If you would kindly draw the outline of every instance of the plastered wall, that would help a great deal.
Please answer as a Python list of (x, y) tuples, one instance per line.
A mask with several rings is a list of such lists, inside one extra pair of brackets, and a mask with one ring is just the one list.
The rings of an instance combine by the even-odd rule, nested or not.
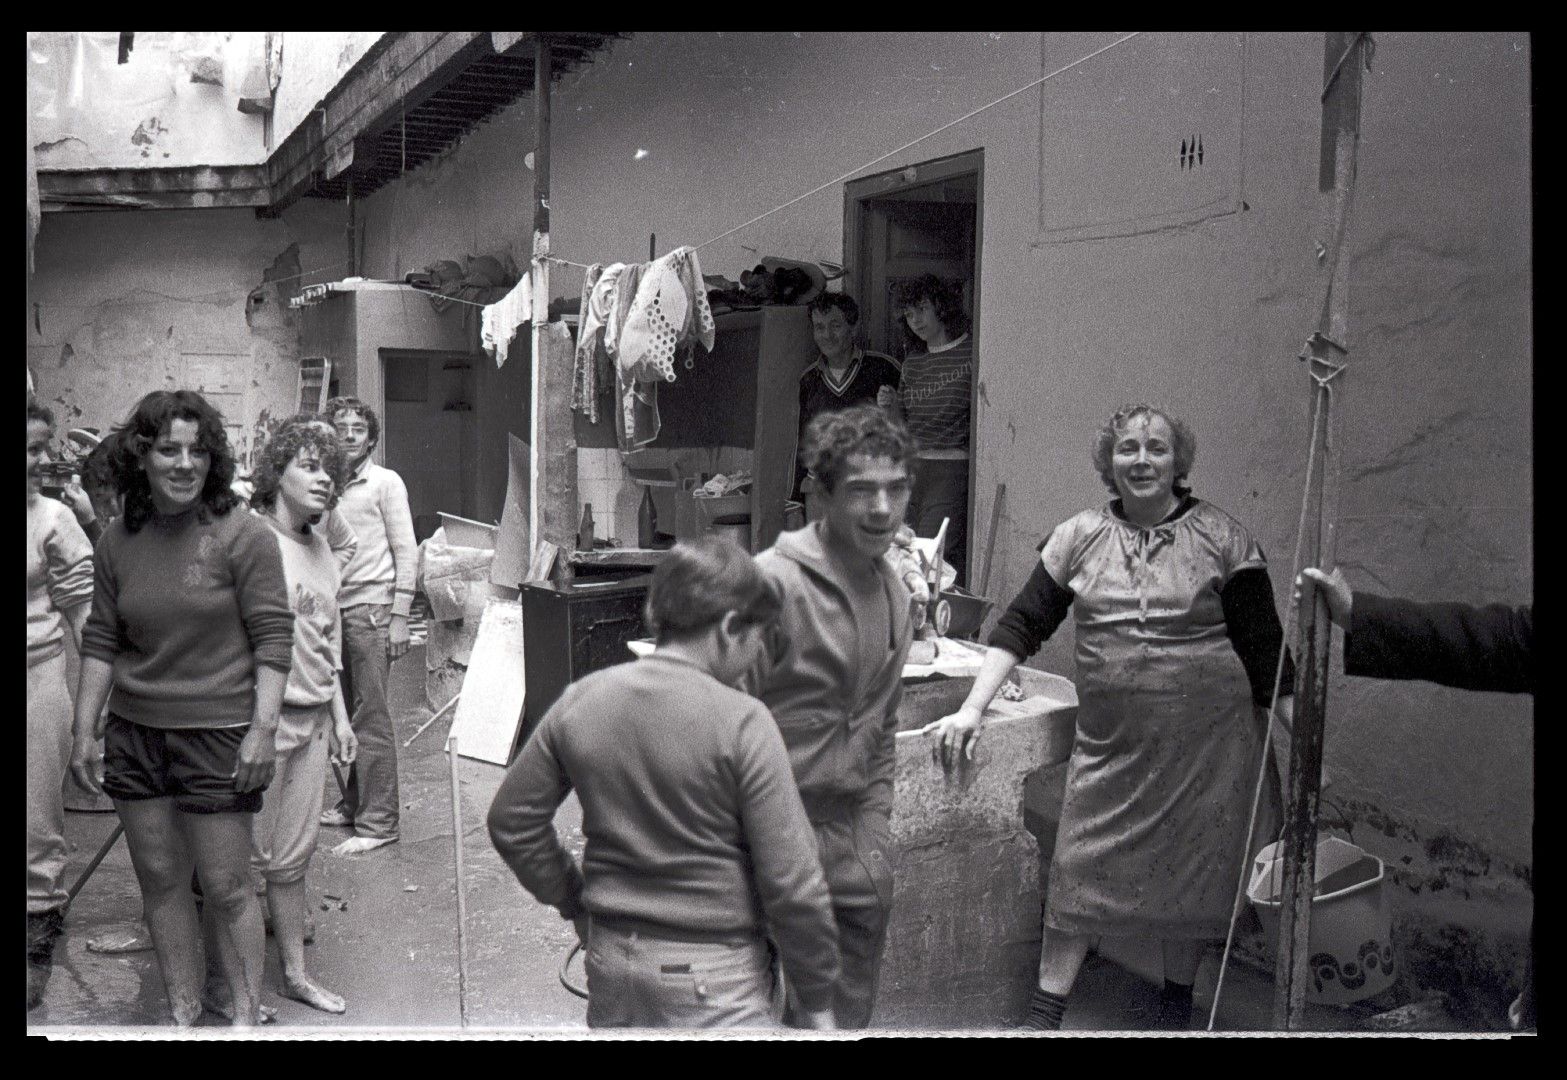
[[(1308, 388), (1296, 354), (1316, 323), (1322, 295), (1323, 198), (1317, 189), (1323, 36), (1307, 33), (1248, 35), (1243, 86), (1243, 210), (1100, 240), (1041, 241), (1041, 164), (1064, 150), (1049, 139), (1053, 86), (1026, 92), (877, 166), (877, 172), (977, 148), (984, 150), (975, 526), (984, 533), (998, 482), (1007, 484), (990, 592), (1004, 602), (1027, 578), (1037, 544), (1059, 520), (1108, 497), (1087, 461), (1093, 430), (1125, 400), (1161, 402), (1190, 420), (1200, 442), (1193, 486), (1253, 529), (1274, 564), (1275, 594), (1284, 602), (1305, 464)], [(1529, 42), (1525, 34), (1381, 34), (1366, 82), (1359, 178), (1349, 242), (1351, 367), (1338, 398), (1339, 556), (1354, 585), (1424, 598), (1527, 601), (1532, 593)], [(1047, 62), (1111, 40), (1026, 34), (667, 34), (622, 41), (556, 87), (551, 195), (554, 252), (580, 262), (644, 259), (652, 232), (660, 250), (704, 241), (1041, 76)], [(1402, 916), (1419, 941), (1460, 943), (1473, 966), (1504, 972), (1527, 923), (1533, 798), (1532, 703), (1526, 699), (1345, 679), (1335, 651), (1327, 753), (1338, 800), (1358, 823), (1355, 837), (1394, 867)], [(436, 161), (362, 203), (364, 274), (387, 278), (445, 257), (506, 252), (525, 265), (531, 242), (532, 101), (521, 100)], [(207, 251), (172, 269), (178, 231), (146, 237), (139, 249), (93, 239), (102, 222), (55, 231), (51, 218), (40, 240), (40, 271), (62, 305), (83, 276), (89, 297), (118, 295), (144, 266), (208, 281), (199, 268), (237, 255)], [(764, 254), (842, 260), (843, 194), (839, 184), (700, 251), (704, 271), (735, 276)], [(89, 340), (81, 323), (30, 337), (30, 357), (61, 386), (60, 344), (72, 333), (103, 355), (126, 340), (149, 355), (162, 324), (115, 315)], [(1111, 99), (1165, 91), (1091, 62), (1073, 73)], [(1124, 190), (1103, 156), (1080, 151), (1059, 184)], [(1034, 663), (1071, 676), (1071, 632), (1065, 628)], [(273, 259), (289, 238), (262, 229), (246, 266)], [(555, 294), (575, 295), (580, 272), (556, 269)], [(1105, 146), (1147, 137), (1105, 124)], [(232, 333), (238, 308), (210, 314)], [(1181, 35), (1163, 35), (1157, 46), (1180, 51)]]
[(27, 298), (26, 355), (42, 396), (65, 425), (107, 428), (122, 419), (140, 396), (153, 389), (203, 385), (224, 395), (216, 400), (229, 420), (253, 437), (258, 421), (292, 412), (297, 389), (299, 345), (298, 313), (287, 310), (287, 300), (306, 284), (342, 274), (342, 268), (307, 274), (342, 255), (340, 207), (309, 200), (279, 219), (261, 220), (249, 209), (46, 215), (37, 243), (37, 266)]

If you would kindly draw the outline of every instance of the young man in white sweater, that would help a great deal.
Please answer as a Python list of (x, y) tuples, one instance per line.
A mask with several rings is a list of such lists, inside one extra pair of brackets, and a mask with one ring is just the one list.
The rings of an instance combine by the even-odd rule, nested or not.
[(358, 536), (358, 550), (343, 572), (339, 604), (341, 612), (345, 691), (352, 711), (351, 724), (358, 741), (358, 756), (348, 776), (344, 798), (320, 817), (324, 826), (351, 826), (356, 834), (333, 849), (339, 855), (363, 853), (398, 840), (399, 806), (396, 738), (386, 699), (390, 664), (409, 650), (409, 615), (413, 597), (417, 552), (406, 487), (398, 474), (369, 460), (381, 434), (377, 413), (357, 398), (342, 397), (329, 400), (324, 416), (333, 423), (351, 466), (337, 509)]

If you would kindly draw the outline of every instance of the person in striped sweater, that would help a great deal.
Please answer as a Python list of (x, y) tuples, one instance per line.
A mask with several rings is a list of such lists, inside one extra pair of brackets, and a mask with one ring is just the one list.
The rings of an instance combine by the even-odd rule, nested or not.
[(969, 477), (971, 397), (975, 357), (960, 288), (928, 274), (899, 285), (895, 297), (912, 342), (902, 364), (901, 383), (894, 394), (882, 389), (878, 403), (892, 404), (916, 443), (915, 481), (905, 518), (919, 536), (933, 538), (946, 518), (945, 560), (957, 568), (959, 584), (965, 580)]

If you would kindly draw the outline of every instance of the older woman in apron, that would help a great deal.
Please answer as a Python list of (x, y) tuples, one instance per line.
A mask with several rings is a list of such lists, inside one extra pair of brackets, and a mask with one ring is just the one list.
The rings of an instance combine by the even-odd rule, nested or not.
[[(1206, 943), (1226, 934), (1244, 850), (1255, 776), (1261, 762), (1263, 728), (1258, 712), (1272, 701), (1282, 635), (1263, 553), (1244, 525), (1185, 488), (1196, 444), (1186, 426), (1159, 409), (1137, 404), (1118, 411), (1098, 435), (1093, 461), (1117, 499), (1071, 517), (1050, 533), (1032, 577), (993, 631), (985, 664), (961, 709), (924, 729), (939, 740), (944, 760), (972, 752), (986, 707), (1012, 668), (1036, 651), (1070, 612), (1074, 617), (1080, 706), (1045, 909), (1040, 978), (1026, 1026), (1039, 1029), (1059, 1028), (1072, 985), (1095, 936), (1154, 937), (1162, 942), (1165, 973), (1158, 1028), (1184, 1029), (1190, 1021), (1192, 984)], [(1277, 710), (1288, 723), (1293, 699), (1281, 695)], [(1280, 695), (1292, 693), (1292, 672), (1286, 664)]]

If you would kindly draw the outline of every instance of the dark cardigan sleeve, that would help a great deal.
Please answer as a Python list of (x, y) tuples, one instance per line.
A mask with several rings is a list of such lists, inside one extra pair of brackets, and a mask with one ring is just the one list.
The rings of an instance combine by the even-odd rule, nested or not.
[[(1283, 631), (1277, 612), (1270, 578), (1266, 566), (1237, 570), (1219, 591), (1228, 636), (1247, 673), (1255, 703), (1264, 708), (1270, 706), (1280, 647), (1283, 643)], [(1280, 697), (1292, 695), (1294, 686), (1294, 665), (1287, 649), (1279, 692)]]
[(1423, 603), (1356, 591), (1345, 646), (1346, 674), (1395, 679), (1419, 679), (1461, 689), (1524, 693), (1534, 693), (1532, 606), (1515, 607), (1497, 604), (1479, 607), (1455, 603)]
[(989, 638), (989, 645), (1005, 649), (1023, 660), (1033, 656), (1066, 617), (1075, 598), (1075, 592), (1056, 583), (1042, 563), (1038, 563), (1026, 584), (999, 620)]

